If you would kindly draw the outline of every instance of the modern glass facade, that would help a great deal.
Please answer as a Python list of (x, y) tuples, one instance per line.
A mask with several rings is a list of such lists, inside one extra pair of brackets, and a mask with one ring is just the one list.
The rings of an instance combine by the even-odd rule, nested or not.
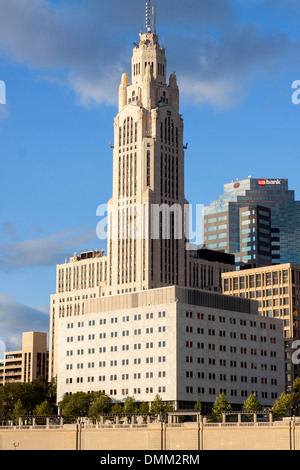
[[(229, 253), (240, 254), (241, 250), (241, 234), (243, 230), (241, 226), (240, 208), (257, 205), (271, 209), (271, 226), (268, 234), (268, 226), (258, 234), (256, 227), (251, 235), (257, 237), (270, 236), (272, 245), (271, 250), (273, 263), (293, 263), (300, 264), (300, 201), (296, 201), (294, 191), (288, 189), (288, 179), (259, 179), (249, 178), (241, 181), (234, 181), (224, 185), (224, 193), (216, 200), (211, 202), (210, 206), (204, 207), (204, 241), (209, 249), (223, 250)], [(246, 253), (240, 257), (241, 263), (248, 263), (250, 254)], [(265, 255), (267, 262), (268, 253), (260, 252), (260, 259), (263, 260)], [(220, 229), (222, 225), (227, 228)], [(219, 223), (221, 218), (223, 222)]]

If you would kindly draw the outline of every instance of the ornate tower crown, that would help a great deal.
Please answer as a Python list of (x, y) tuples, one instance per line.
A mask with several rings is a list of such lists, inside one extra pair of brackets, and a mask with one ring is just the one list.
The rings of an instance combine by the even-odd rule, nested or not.
[(132, 85), (140, 85), (145, 81), (143, 80), (149, 81), (149, 74), (151, 78), (161, 84), (166, 85), (166, 67), (167, 63), (165, 55), (165, 49), (160, 46), (156, 32), (156, 5), (151, 7), (151, 1), (148, 0), (146, 4), (146, 32), (140, 34), (140, 42), (134, 42), (134, 48), (132, 60)]

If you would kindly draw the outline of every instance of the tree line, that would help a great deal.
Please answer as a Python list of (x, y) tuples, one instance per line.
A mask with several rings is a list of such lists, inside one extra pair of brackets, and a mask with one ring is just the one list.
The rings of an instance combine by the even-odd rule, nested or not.
[[(249, 413), (253, 412), (262, 413), (266, 415), (272, 413), (273, 419), (277, 420), (284, 417), (299, 416), (300, 394), (300, 378), (296, 378), (293, 384), (293, 391), (290, 393), (283, 392), (280, 396), (274, 403), (272, 407), (267, 408), (263, 408), (258, 399), (256, 393), (252, 393), (244, 402), (242, 411), (247, 415), (247, 411), (249, 414), (249, 419), (252, 419)], [(232, 406), (229, 404), (225, 394), (221, 393), (216, 399), (212, 408), (211, 417), (209, 421), (216, 422), (222, 421), (224, 413), (233, 411)], [(199, 399), (198, 408), (201, 407), (201, 403)]]
[(31, 383), (7, 383), (0, 387), (0, 422), (12, 421), (17, 424), (19, 416), (29, 415), (40, 416), (47, 416), (57, 414), (56, 397), (56, 381), (52, 380), (49, 384), (44, 378), (40, 377)]
[[(84, 416), (96, 420), (100, 415), (111, 414), (119, 415), (124, 414), (150, 414), (156, 416), (161, 415), (165, 416), (168, 412), (173, 410), (171, 404), (164, 402), (160, 396), (156, 395), (150, 406), (145, 402), (137, 402), (134, 397), (127, 397), (123, 403), (116, 402), (109, 396), (102, 392), (78, 392), (71, 395), (66, 395), (58, 404), (61, 414), (68, 423)], [(0, 388), (0, 422), (12, 421), (17, 424), (19, 416), (48, 416), (57, 415), (58, 411), (56, 400), (56, 383), (54, 379), (49, 383), (41, 377), (31, 383), (8, 383)], [(292, 393), (283, 392), (269, 409), (263, 409), (255, 393), (251, 394), (245, 401), (243, 407), (243, 412), (272, 412), (274, 420), (293, 415), (298, 415), (300, 402), (300, 377), (294, 381)], [(222, 421), (222, 413), (232, 411), (232, 407), (229, 403), (225, 394), (221, 393), (214, 402), (209, 420), (215, 422)], [(201, 400), (199, 398), (195, 404), (195, 409), (202, 410)]]

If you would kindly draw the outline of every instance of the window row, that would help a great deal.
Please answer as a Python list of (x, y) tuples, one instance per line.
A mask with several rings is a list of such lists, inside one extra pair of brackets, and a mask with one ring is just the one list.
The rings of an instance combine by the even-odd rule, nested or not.
[[(73, 380), (73, 378), (66, 378), (66, 384), (70, 384), (70, 385), (75, 383), (79, 384), (80, 383), (84, 383), (84, 378), (82, 377), (77, 377), (77, 378)], [(166, 393), (166, 386), (160, 386), (156, 389), (158, 393)], [(154, 387), (145, 387), (145, 393), (147, 394), (154, 393)], [(91, 377), (87, 377), (87, 382), (89, 383), (93, 383), (98, 379), (93, 376), (89, 376)], [(133, 393), (134, 395), (142, 393), (142, 392), (141, 388), (133, 388)], [(122, 393), (123, 397), (124, 395), (128, 396), (129, 394), (129, 389), (122, 389)], [(117, 394), (117, 390), (111, 390), (110, 388), (109, 394), (110, 396), (115, 395)], [(98, 382), (105, 382), (105, 377), (99, 376)], [(106, 393), (105, 390), (102, 390), (103, 393)]]
[[(208, 345), (204, 345), (204, 343), (197, 343), (197, 349), (212, 351), (226, 352), (228, 351), (233, 354), (239, 353), (240, 354), (255, 356), (267, 357), (276, 358), (278, 353), (276, 351), (258, 350), (255, 348), (242, 348), (244, 347), (239, 348), (235, 346), (231, 346), (221, 345), (217, 345), (210, 343)], [(186, 362), (193, 362), (193, 356), (186, 356)]]
[(277, 385), (277, 379), (273, 378), (261, 377), (259, 378), (255, 376), (249, 377), (247, 375), (238, 377), (237, 375), (231, 375), (210, 373), (205, 374), (204, 372), (199, 372), (196, 374), (194, 374), (194, 371), (186, 371), (186, 378), (190, 379), (215, 380), (237, 382), (246, 383), (248, 382), (254, 384), (260, 383), (262, 385), (267, 385), (268, 383), (272, 385)]
[(227, 291), (232, 290), (236, 290), (248, 288), (254, 288), (258, 287), (285, 284), (289, 282), (289, 273), (288, 269), (283, 271), (279, 271), (264, 273), (254, 275), (234, 277), (230, 279), (224, 279), (224, 290)]
[[(230, 396), (232, 397), (236, 397), (239, 395), (244, 398), (250, 397), (249, 396), (253, 393), (257, 393), (255, 394), (259, 397), (257, 398), (267, 399), (268, 397), (268, 392), (263, 392), (251, 391), (243, 390), (239, 391), (235, 389), (231, 389), (230, 392)], [(186, 393), (198, 393), (201, 397), (202, 393), (203, 395), (207, 393), (210, 395), (217, 396), (216, 389), (211, 387), (211, 388), (206, 389), (202, 387), (198, 387), (186, 386), (186, 390), (185, 388)], [(276, 392), (272, 392), (269, 394), (271, 399), (276, 399), (278, 398), (278, 394)], [(225, 389), (220, 389), (220, 393), (225, 393), (223, 394), (228, 395), (228, 391)]]
[[(123, 365), (121, 366), (126, 366), (130, 365), (130, 360), (128, 359), (122, 359), (122, 361), (113, 360), (107, 361), (99, 361), (99, 365), (98, 367), (103, 368), (107, 366), (108, 367), (115, 367)], [(142, 364), (143, 360), (146, 364), (155, 364), (154, 357), (150, 356), (152, 357), (147, 357), (143, 359), (141, 358), (135, 358), (131, 359), (131, 364), (138, 365)], [(87, 367), (88, 368), (93, 368), (97, 367), (95, 362), (89, 362), (85, 365), (84, 363), (77, 363), (76, 368), (79, 369), (84, 369), (86, 365)], [(159, 363), (165, 363), (166, 361), (166, 356), (158, 356), (157, 361)], [(66, 369), (69, 370), (73, 369), (73, 365), (71, 362), (70, 364), (66, 364)], [(67, 355), (72, 356), (73, 351), (67, 351), (71, 354)]]
[[(202, 328), (197, 328), (197, 334), (199, 335), (214, 336), (225, 337), (229, 336), (230, 339), (237, 339), (241, 341), (249, 341), (266, 343), (269, 342), (272, 344), (276, 344), (276, 338), (274, 337), (258, 336), (254, 334), (238, 333), (233, 331), (227, 332), (223, 330), (206, 329)], [(186, 341), (186, 347), (193, 347), (193, 341)], [(192, 333), (193, 331), (192, 327), (186, 327), (186, 333)]]
[[(207, 320), (212, 322), (227, 323), (227, 322), (231, 325), (238, 325), (246, 327), (265, 329), (267, 328), (266, 322), (261, 322), (253, 320), (239, 319), (232, 317), (227, 317), (218, 315), (211, 314), (197, 313), (186, 311), (185, 313), (185, 317), (191, 319), (203, 320)], [(276, 325), (270, 322), (270, 330), (276, 330)], [(190, 332), (194, 331), (192, 326), (190, 331)]]
[[(68, 343), (72, 343), (76, 341), (79, 342), (84, 342), (85, 340), (85, 336), (80, 334), (77, 338), (77, 339), (72, 336), (66, 338), (66, 342)], [(157, 343), (157, 347), (165, 347), (166, 345), (166, 341), (158, 341)], [(96, 340), (96, 338), (94, 334), (90, 334), (86, 339), (86, 340), (91, 341)], [(118, 332), (111, 332), (110, 338), (117, 338), (118, 336)], [(99, 335), (99, 339), (105, 339), (107, 338), (106, 333), (100, 333)], [(126, 337), (130, 336), (129, 331), (129, 330), (122, 332), (122, 337), (126, 336)], [(140, 330), (135, 330), (134, 333), (135, 336), (139, 336), (142, 334)], [(158, 333), (161, 333), (166, 331), (161, 326), (159, 330), (158, 328)], [(151, 346), (151, 348), (155, 347), (152, 341)], [(106, 352), (102, 350), (101, 349), (100, 351), (101, 347), (98, 352)], [(153, 334), (153, 332), (149, 333), (149, 332), (145, 334)], [(144, 343), (147, 344), (151, 344), (149, 343)]]
[[(109, 320), (105, 318), (100, 319), (99, 322), (95, 320), (89, 320), (88, 322), (80, 321), (82, 322), (77, 322), (77, 325), (75, 324), (78, 328), (86, 326), (96, 326), (97, 324), (102, 325), (117, 323), (118, 323), (118, 321), (126, 322), (130, 322), (130, 318), (127, 314), (126, 316), (118, 317), (111, 317), (109, 323)], [(163, 311), (162, 312), (158, 312), (156, 317), (153, 312), (144, 314), (137, 314), (133, 315), (133, 320), (136, 321), (145, 319), (147, 320), (157, 318), (164, 318), (166, 317), (166, 313), (167, 312)], [(67, 329), (71, 329), (74, 328), (74, 323), (67, 323)]]

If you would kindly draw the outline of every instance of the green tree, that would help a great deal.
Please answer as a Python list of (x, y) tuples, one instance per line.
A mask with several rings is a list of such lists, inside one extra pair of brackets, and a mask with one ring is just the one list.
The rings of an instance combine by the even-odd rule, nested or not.
[(300, 395), (300, 377), (298, 377), (294, 380), (293, 385), (293, 389), (294, 391), (291, 406), (292, 404), (293, 409), (293, 413), (294, 413), (299, 416)]
[(294, 380), (293, 384), (293, 388), (295, 392), (296, 393), (300, 393), (300, 377), (298, 377)]
[(171, 405), (168, 401), (165, 405), (165, 412), (167, 413), (173, 411), (174, 409), (173, 405)]
[(56, 408), (57, 392), (57, 380), (56, 378), (52, 378), (50, 382), (49, 384), (48, 382), (48, 388), (46, 397), (45, 397), (49, 403), (51, 403), (54, 408)]
[(111, 414), (121, 414), (122, 412), (122, 407), (120, 403), (116, 402), (116, 404), (115, 402), (111, 409)]
[(137, 405), (134, 397), (127, 397), (124, 403), (123, 408), (123, 413), (126, 414), (133, 414), (137, 412)]
[(27, 412), (32, 412), (34, 408), (39, 401), (30, 383), (8, 383), (1, 387), (0, 388), (0, 404), (1, 408), (0, 412), (4, 417), (4, 419), (10, 419), (10, 415), (13, 413), (14, 407), (19, 400), (22, 404), (23, 408), (27, 410)]
[(24, 408), (20, 399), (18, 399), (18, 400), (15, 404), (11, 413), (10, 414), (10, 419), (16, 424), (18, 424), (19, 417), (22, 416), (27, 415), (28, 413), (26, 409)]
[[(51, 416), (55, 414), (54, 410), (51, 403), (50, 403), (46, 400), (43, 401), (43, 402), (36, 406), (35, 410), (34, 408), (33, 415), (36, 416)], [(45, 423), (45, 418), (37, 418), (36, 423), (38, 425), (46, 424)]]
[(56, 384), (52, 382), (50, 384), (41, 377), (39, 377), (31, 383), (8, 383), (1, 387), (0, 388), (0, 414), (4, 420), (10, 419), (10, 416), (13, 414), (16, 403), (20, 400), (24, 409), (29, 413), (34, 413), (35, 408), (46, 400), (56, 409)]
[(43, 401), (43, 402), (36, 406), (33, 412), (34, 415), (39, 416), (50, 416), (54, 414), (54, 411), (52, 405), (46, 400)]
[(141, 402), (138, 412), (141, 414), (148, 414), (149, 412), (149, 407), (147, 403), (145, 402)]
[[(244, 411), (247, 412), (260, 412), (262, 408), (262, 407), (259, 401), (258, 400), (256, 392), (255, 392), (251, 394), (250, 395), (244, 403)], [(253, 418), (254, 417), (249, 415), (250, 419), (252, 420)]]
[(194, 409), (200, 411), (202, 410), (202, 404), (200, 398), (198, 398), (196, 403)]
[(290, 394), (283, 392), (280, 396), (275, 402), (272, 407), (271, 410), (275, 419), (278, 418), (290, 416), (291, 410), (291, 406), (293, 397), (292, 394)]
[(36, 399), (39, 403), (41, 403), (46, 399), (49, 389), (49, 383), (41, 376), (40, 376), (31, 383), (32, 390), (34, 395), (35, 395)]
[(254, 392), (250, 394), (250, 395), (244, 403), (244, 410), (247, 411), (254, 411), (258, 412), (261, 411), (262, 407), (257, 397), (257, 393), (255, 392)]
[(77, 420), (76, 419), (81, 416), (87, 416), (89, 411), (90, 406), (96, 396), (92, 393), (77, 392), (77, 393), (71, 395), (65, 396), (59, 404), (61, 408), (63, 416), (68, 420), (71, 421)]
[(151, 404), (150, 413), (156, 416), (157, 416), (161, 413), (164, 413), (165, 411), (165, 407), (164, 403), (162, 399), (159, 395), (156, 395), (154, 400)]
[(95, 419), (100, 415), (105, 414), (109, 414), (111, 410), (112, 404), (111, 398), (107, 395), (105, 393), (99, 392), (99, 393), (95, 395), (95, 399), (94, 400), (90, 405), (89, 409), (88, 416)]
[(215, 421), (222, 421), (222, 413), (224, 412), (228, 412), (232, 411), (231, 405), (228, 402), (225, 394), (221, 393), (216, 399), (212, 409), (212, 420)]

